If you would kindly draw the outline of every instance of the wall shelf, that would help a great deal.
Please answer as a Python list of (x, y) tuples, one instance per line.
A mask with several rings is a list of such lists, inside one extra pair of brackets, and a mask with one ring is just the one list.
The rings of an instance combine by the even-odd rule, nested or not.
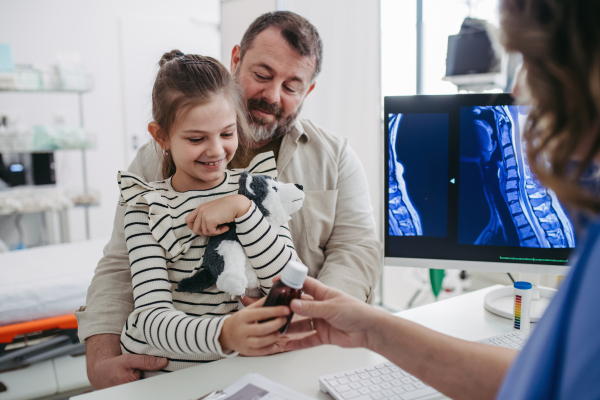
[[(84, 129), (83, 101), (83, 94), (90, 92), (92, 79), (88, 75), (88, 87), (84, 90), (70, 90), (58, 89), (46, 90), (42, 89), (32, 90), (19, 89), (7, 87), (0, 88), (0, 93), (10, 94), (21, 93), (32, 94), (55, 93), (61, 93), (73, 95), (77, 95), (78, 100), (79, 118), (79, 124), (80, 128)], [(99, 201), (95, 200), (90, 202), (82, 202), (74, 204), (84, 208), (85, 220), (85, 227), (86, 239), (90, 240), (90, 233), (89, 210), (90, 206), (98, 205)], [(82, 193), (90, 193), (88, 185), (87, 175), (86, 154), (87, 147), (84, 148), (72, 149), (81, 151), (82, 172), (83, 178), (83, 188)], [(63, 242), (69, 240), (68, 226), (61, 229), (65, 234), (61, 234)], [(61, 218), (66, 222), (66, 212), (64, 210), (59, 213), (62, 214)], [(36, 149), (32, 152), (52, 152), (56, 150), (45, 151)], [(11, 150), (12, 154), (18, 151)], [(17, 153), (24, 153), (22, 150)], [(66, 225), (66, 223), (61, 223), (61, 225)], [(9, 151), (3, 151), (5, 154)]]

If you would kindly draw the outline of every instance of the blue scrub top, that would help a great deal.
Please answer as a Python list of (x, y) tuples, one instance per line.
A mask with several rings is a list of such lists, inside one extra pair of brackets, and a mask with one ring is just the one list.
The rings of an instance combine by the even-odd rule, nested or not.
[(600, 399), (600, 222), (596, 221), (588, 227), (587, 237), (578, 248), (575, 257), (576, 261), (529, 340), (507, 373), (497, 399), (505, 400), (534, 399)]

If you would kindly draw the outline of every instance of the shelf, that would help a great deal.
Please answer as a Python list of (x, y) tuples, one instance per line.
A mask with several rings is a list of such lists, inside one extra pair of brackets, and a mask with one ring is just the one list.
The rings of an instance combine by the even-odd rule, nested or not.
[(70, 194), (65, 190), (51, 185), (46, 185), (42, 186), (21, 186), (0, 190), (0, 215), (26, 214), (31, 213), (53, 211), (65, 211), (75, 207), (91, 207), (100, 205), (98, 194), (94, 193), (84, 194), (80, 193)]

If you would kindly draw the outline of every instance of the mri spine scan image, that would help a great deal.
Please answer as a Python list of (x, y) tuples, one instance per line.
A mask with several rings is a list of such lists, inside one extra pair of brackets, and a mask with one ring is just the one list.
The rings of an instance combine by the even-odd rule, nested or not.
[[(463, 244), (530, 247), (537, 248), (575, 248), (574, 229), (565, 212), (552, 191), (545, 188), (533, 175), (529, 168), (526, 155), (525, 143), (520, 140), (529, 109), (524, 106), (490, 106), (488, 107), (463, 107), (461, 111), (461, 123), (459, 207), (459, 242)], [(392, 172), (390, 167), (390, 183), (392, 178)], [(390, 189), (390, 204), (392, 196)]]
[(406, 183), (404, 179), (404, 165), (399, 161), (397, 156), (396, 145), (400, 123), (402, 119), (402, 114), (390, 114), (389, 123), (389, 132), (390, 136), (389, 151), (389, 234), (395, 236), (423, 236), (423, 230), (419, 213), (412, 203), (409, 195), (407, 191)]

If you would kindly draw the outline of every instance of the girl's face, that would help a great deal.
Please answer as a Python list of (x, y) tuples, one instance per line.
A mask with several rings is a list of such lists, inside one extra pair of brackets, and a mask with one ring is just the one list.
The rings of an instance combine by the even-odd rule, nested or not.
[(192, 108), (176, 125), (168, 143), (163, 148), (171, 152), (176, 168), (176, 172), (172, 180), (173, 187), (179, 191), (211, 189), (223, 181), (225, 168), (234, 155), (238, 145), (236, 114), (234, 109), (223, 95), (217, 95), (208, 103)]

